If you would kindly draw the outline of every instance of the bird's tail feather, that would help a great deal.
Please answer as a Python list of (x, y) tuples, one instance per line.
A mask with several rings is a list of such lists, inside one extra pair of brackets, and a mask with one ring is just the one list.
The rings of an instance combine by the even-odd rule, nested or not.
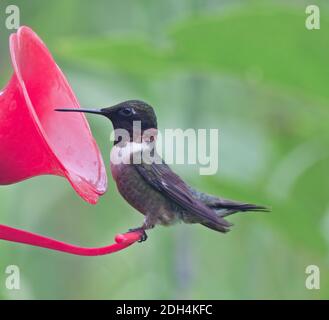
[(207, 206), (212, 209), (218, 211), (223, 210), (230, 211), (231, 214), (239, 211), (242, 212), (253, 211), (264, 212), (268, 212), (271, 210), (265, 206), (246, 203), (239, 202), (237, 201), (220, 198), (212, 195), (200, 192), (190, 187), (192, 193), (195, 198), (201, 201)]
[[(214, 210), (220, 218), (224, 218), (230, 215), (234, 214), (238, 212), (249, 212), (253, 211), (258, 212), (267, 212), (271, 211), (267, 207), (263, 206), (245, 203), (241, 203), (232, 201), (229, 200), (228, 203), (223, 205), (223, 199), (221, 199), (221, 205), (219, 206), (207, 206)], [(230, 231), (230, 228), (223, 228), (217, 224), (215, 224), (211, 222), (206, 222), (201, 224), (213, 230), (222, 232), (226, 233), (226, 232)], [(233, 224), (230, 225), (233, 226)], [(224, 202), (225, 204), (225, 199)]]
[[(268, 212), (271, 210), (265, 206), (239, 202), (237, 201), (220, 198), (219, 197), (200, 192), (190, 187), (190, 189), (194, 197), (205, 204), (206, 206), (215, 211), (219, 218), (224, 218), (238, 212)], [(214, 230), (222, 232), (227, 232), (230, 230), (230, 226), (222, 228), (224, 227), (219, 224), (214, 223), (211, 221), (207, 221), (202, 223), (202, 225)]]
[(246, 203), (237, 202), (229, 200), (222, 199), (218, 199), (220, 200), (216, 203), (209, 204), (208, 207), (213, 208), (211, 209), (218, 210), (225, 209), (237, 212), (238, 211), (245, 212), (249, 211), (264, 212), (268, 212), (271, 210), (265, 206)]
[(230, 215), (234, 214), (238, 212), (268, 212), (271, 210), (270, 209), (264, 206), (246, 203), (243, 203), (230, 200), (222, 199), (217, 199), (220, 200), (216, 203), (209, 204), (208, 207), (209, 207), (215, 210), (217, 214), (221, 217), (226, 217)]
[(250, 204), (243, 204), (241, 205), (228, 208), (222, 208), (224, 207), (216, 208), (212, 207), (212, 209), (214, 209), (218, 215), (219, 216), (223, 218), (236, 213), (241, 212), (270, 212), (270, 208), (269, 210), (267, 207)]

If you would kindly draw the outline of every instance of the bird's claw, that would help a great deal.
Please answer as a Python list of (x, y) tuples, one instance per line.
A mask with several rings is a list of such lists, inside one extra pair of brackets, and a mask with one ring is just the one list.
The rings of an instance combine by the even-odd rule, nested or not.
[(138, 231), (143, 233), (142, 234), (139, 240), (137, 241), (140, 243), (146, 241), (148, 237), (144, 229), (142, 228), (132, 228), (127, 231), (132, 232)]

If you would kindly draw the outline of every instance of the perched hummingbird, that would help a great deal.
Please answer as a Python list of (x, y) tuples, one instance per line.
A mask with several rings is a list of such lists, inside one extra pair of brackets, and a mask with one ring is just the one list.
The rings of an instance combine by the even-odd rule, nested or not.
[[(111, 153), (111, 172), (120, 193), (126, 201), (145, 216), (143, 226), (132, 230), (143, 230), (142, 242), (148, 238), (145, 231), (152, 228), (158, 224), (167, 226), (182, 221), (186, 223), (199, 223), (213, 230), (224, 233), (229, 231), (232, 224), (223, 218), (236, 212), (257, 211), (269, 211), (266, 207), (224, 199), (198, 191), (189, 186), (176, 174), (170, 168), (164, 161), (146, 161), (145, 157), (141, 157), (141, 161), (135, 164), (132, 160), (134, 154), (140, 152), (147, 154), (150, 148), (154, 148), (154, 142), (157, 132), (157, 119), (153, 108), (145, 102), (134, 100), (129, 100), (108, 108), (98, 110), (86, 109), (56, 109), (56, 111), (69, 112), (82, 112), (103, 115), (111, 121), (115, 130), (115, 141)], [(133, 135), (134, 122), (140, 122), (141, 135)], [(118, 129), (123, 129), (130, 134), (125, 136), (117, 134)], [(118, 156), (121, 160), (125, 159), (130, 161), (118, 161)]]

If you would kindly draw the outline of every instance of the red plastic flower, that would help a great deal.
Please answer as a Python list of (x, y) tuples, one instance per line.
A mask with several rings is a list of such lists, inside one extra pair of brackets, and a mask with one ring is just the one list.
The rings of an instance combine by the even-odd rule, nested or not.
[(83, 114), (71, 114), (64, 118), (52, 110), (59, 106), (71, 106), (79, 109), (79, 104), (64, 75), (56, 64), (47, 48), (33, 31), (26, 27), (21, 27), (16, 34), (12, 34), (10, 38), (10, 51), (14, 70), (14, 74), (8, 85), (0, 94), (0, 184), (11, 184), (37, 175), (52, 174), (66, 177), (80, 196), (90, 203), (96, 203), (100, 195), (106, 191), (107, 185), (106, 173), (101, 154), (93, 138), (88, 124)]
[[(16, 34), (10, 35), (10, 51), (14, 73), (8, 85), (0, 94), (0, 184), (10, 184), (39, 175), (48, 174), (66, 177), (74, 189), (82, 198), (90, 203), (95, 204), (107, 188), (107, 177), (101, 154), (93, 137), (86, 119), (83, 113), (71, 113), (64, 117), (53, 111), (59, 107), (67, 107), (80, 108), (79, 104), (65, 77), (55, 62), (50, 53), (39, 37), (29, 27), (21, 27)], [(75, 254), (90, 255), (106, 254), (120, 250), (138, 240), (141, 235), (137, 232), (116, 236), (117, 243), (112, 246), (101, 248), (81, 248), (10, 227), (0, 225), (0, 239), (24, 243)]]

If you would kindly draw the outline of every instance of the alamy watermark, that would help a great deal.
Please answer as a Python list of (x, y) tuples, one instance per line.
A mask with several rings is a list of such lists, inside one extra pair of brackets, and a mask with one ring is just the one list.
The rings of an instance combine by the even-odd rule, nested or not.
[(18, 6), (16, 5), (8, 5), (5, 10), (5, 12), (7, 16), (5, 21), (5, 25), (8, 30), (17, 30), (20, 26), (20, 10)]
[(320, 10), (318, 6), (316, 5), (308, 5), (306, 8), (305, 13), (308, 15), (305, 21), (305, 27), (309, 30), (319, 30), (320, 28)]
[[(320, 8), (316, 5), (308, 5), (305, 10), (305, 12), (307, 15), (305, 22), (305, 27), (309, 30), (316, 30), (320, 29)], [(5, 12), (7, 16), (6, 18), (5, 25), (8, 30), (17, 30), (20, 26), (20, 10), (18, 6), (16, 5), (11, 4), (6, 7)]]
[(219, 130), (217, 129), (172, 129), (166, 129), (162, 132), (154, 128), (141, 131), (141, 121), (133, 121), (133, 131), (130, 132), (124, 129), (115, 129), (112, 133), (111, 140), (117, 142), (116, 146), (111, 153), (111, 162), (114, 164), (139, 164), (143, 163), (150, 164), (154, 163), (161, 164), (163, 160), (168, 164), (177, 164), (200, 165), (199, 171), (200, 175), (211, 175), (217, 173), (219, 166)]
[(307, 276), (305, 282), (305, 287), (310, 290), (319, 290), (320, 288), (320, 270), (318, 266), (314, 265), (308, 265), (305, 270), (305, 272)]
[(6, 289), (11, 290), (20, 290), (20, 270), (18, 266), (16, 265), (10, 265), (6, 267), (5, 272), (6, 275), (5, 284)]

